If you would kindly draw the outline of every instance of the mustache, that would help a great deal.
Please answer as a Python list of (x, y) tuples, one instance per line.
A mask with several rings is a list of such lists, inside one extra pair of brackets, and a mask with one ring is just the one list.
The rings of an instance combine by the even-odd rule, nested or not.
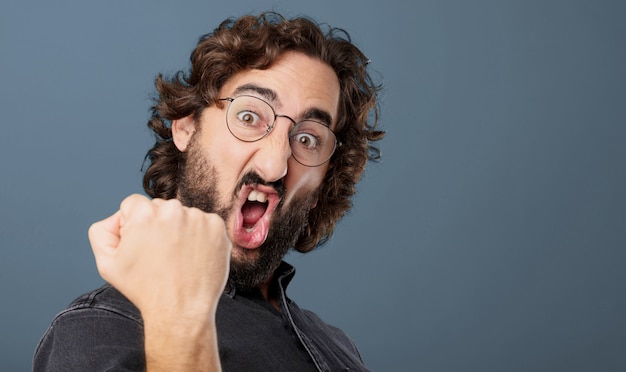
[(263, 179), (259, 174), (253, 171), (250, 171), (243, 176), (239, 182), (236, 187), (236, 193), (238, 194), (241, 189), (244, 185), (253, 185), (257, 184), (271, 187), (275, 189), (281, 200), (283, 200), (286, 192), (284, 183), (282, 179), (274, 182), (268, 182)]

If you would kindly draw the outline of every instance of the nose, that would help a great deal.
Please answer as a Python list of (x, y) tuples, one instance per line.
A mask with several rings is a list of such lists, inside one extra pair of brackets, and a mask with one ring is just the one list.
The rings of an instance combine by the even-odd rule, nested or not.
[(282, 179), (287, 173), (288, 165), (288, 161), (291, 156), (291, 149), (289, 141), (289, 133), (290, 125), (278, 125), (278, 117), (273, 128), (267, 136), (258, 142), (260, 146), (254, 156), (254, 164), (257, 172), (265, 181), (272, 182)]

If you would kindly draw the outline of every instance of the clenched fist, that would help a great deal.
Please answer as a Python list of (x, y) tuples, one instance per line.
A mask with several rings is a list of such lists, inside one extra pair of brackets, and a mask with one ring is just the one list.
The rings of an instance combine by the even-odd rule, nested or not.
[(91, 226), (89, 236), (99, 273), (103, 278), (126, 296), (140, 311), (144, 320), (146, 355), (148, 367), (152, 358), (165, 368), (178, 369), (173, 359), (183, 358), (187, 361), (199, 357), (197, 348), (209, 347), (213, 353), (216, 349), (212, 339), (207, 346), (207, 337), (215, 338), (214, 319), (218, 301), (226, 282), (229, 270), (230, 253), (232, 245), (226, 233), (224, 222), (219, 216), (184, 206), (177, 200), (149, 199), (140, 195), (131, 195), (121, 203), (120, 210), (110, 217)]

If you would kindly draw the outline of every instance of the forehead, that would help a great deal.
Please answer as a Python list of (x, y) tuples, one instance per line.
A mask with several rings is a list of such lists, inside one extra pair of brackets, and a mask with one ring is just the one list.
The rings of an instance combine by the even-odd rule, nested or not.
[(333, 69), (327, 64), (317, 59), (295, 52), (287, 52), (282, 55), (267, 69), (262, 70), (254, 69), (240, 72), (231, 77), (222, 88), (220, 92), (220, 98), (235, 96), (239, 94), (250, 94), (258, 96), (269, 102), (279, 114), (298, 116), (307, 110), (316, 109), (328, 112), (332, 119), (332, 124), (336, 123), (340, 94), (339, 81)]

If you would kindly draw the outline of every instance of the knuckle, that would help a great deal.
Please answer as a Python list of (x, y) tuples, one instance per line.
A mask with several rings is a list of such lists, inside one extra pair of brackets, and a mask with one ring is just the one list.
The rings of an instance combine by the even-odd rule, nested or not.
[(179, 199), (173, 198), (165, 201), (164, 203), (169, 206), (178, 208), (182, 208), (182, 204)]
[(184, 210), (182, 205), (178, 199), (170, 199), (168, 200), (164, 200), (158, 205), (158, 209), (159, 213), (158, 214), (161, 219), (170, 220), (181, 219), (184, 215)]
[(124, 199), (120, 205), (120, 210), (125, 217), (130, 218), (144, 218), (152, 212), (151, 204), (149, 200), (144, 196), (137, 194), (132, 194)]
[(121, 203), (120, 207), (133, 208), (136, 204), (140, 204), (141, 203), (145, 200), (147, 200), (145, 197), (139, 194), (132, 194), (128, 196), (121, 202)]
[(205, 219), (207, 224), (213, 228), (218, 229), (225, 229), (225, 222), (219, 215), (215, 214), (205, 214)]

